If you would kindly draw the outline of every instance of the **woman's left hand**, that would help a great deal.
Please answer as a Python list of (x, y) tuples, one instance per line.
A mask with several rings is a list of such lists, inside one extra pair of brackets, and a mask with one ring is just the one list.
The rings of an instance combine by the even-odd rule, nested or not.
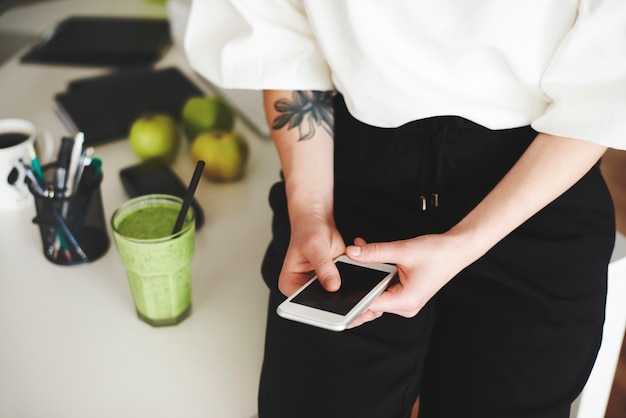
[(397, 265), (400, 282), (390, 287), (370, 305), (369, 309), (359, 316), (351, 325), (353, 327), (374, 319), (387, 312), (407, 317), (414, 317), (427, 302), (447, 283), (464, 268), (479, 258), (504, 237), (576, 183), (601, 157), (607, 147), (586, 141), (540, 133), (512, 168), (486, 197), (456, 225), (443, 234), (421, 236), (406, 240), (381, 243), (367, 243), (362, 239), (356, 239), (354, 245), (346, 248), (346, 254), (355, 261), (391, 263)]
[(349, 328), (353, 328), (362, 324), (380, 317), (383, 313), (393, 313), (407, 318), (415, 316), (434, 295), (460, 271), (466, 266), (465, 259), (454, 240), (442, 234), (437, 236), (433, 234), (400, 241), (367, 243), (361, 238), (355, 239), (354, 244), (346, 248), (346, 254), (355, 261), (366, 263), (390, 263), (396, 265), (399, 278), (399, 282), (391, 286), (385, 291), (358, 317), (350, 324)]

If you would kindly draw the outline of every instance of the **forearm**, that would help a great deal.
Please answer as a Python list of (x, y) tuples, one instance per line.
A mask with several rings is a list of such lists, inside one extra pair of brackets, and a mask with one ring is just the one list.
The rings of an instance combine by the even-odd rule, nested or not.
[(266, 91), (264, 95), (265, 110), (285, 178), (287, 201), (291, 231), (289, 247), (285, 256), (279, 279), (279, 288), (284, 295), (290, 295), (311, 278), (310, 273), (314, 270), (323, 286), (329, 291), (336, 291), (340, 285), (339, 273), (333, 262), (334, 258), (345, 251), (345, 245), (335, 226), (333, 211), (334, 160), (332, 92)]
[(332, 215), (333, 195), (333, 118), (331, 93), (282, 91), (264, 91), (264, 103), (267, 119), (278, 154), (285, 179), (290, 214), (297, 214), (303, 212), (314, 212), (328, 216)]
[(445, 234), (455, 239), (459, 248), (466, 256), (469, 263), (478, 258), (508, 234), (571, 187), (599, 160), (606, 148), (589, 142), (543, 134), (539, 134), (520, 159), (484, 200), (459, 223)]

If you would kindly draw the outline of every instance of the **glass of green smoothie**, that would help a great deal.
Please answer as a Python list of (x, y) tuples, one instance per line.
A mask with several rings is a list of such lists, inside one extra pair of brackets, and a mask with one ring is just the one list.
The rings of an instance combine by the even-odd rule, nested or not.
[(111, 224), (117, 249), (127, 274), (137, 314), (140, 319), (153, 326), (175, 325), (188, 317), (191, 311), (191, 264), (194, 252), (195, 224), (194, 211), (190, 209), (179, 232), (172, 234), (183, 200), (173, 195), (152, 194), (133, 198), (122, 204), (112, 215)]

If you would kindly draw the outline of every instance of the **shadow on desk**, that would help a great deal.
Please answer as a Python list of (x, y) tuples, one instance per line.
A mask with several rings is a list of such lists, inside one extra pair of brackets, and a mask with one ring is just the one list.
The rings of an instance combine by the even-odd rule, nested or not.
[(26, 34), (14, 32), (4, 31), (0, 31), (0, 38), (3, 42), (0, 42), (0, 66), (9, 59), (13, 57), (19, 50), (34, 39), (33, 35)]

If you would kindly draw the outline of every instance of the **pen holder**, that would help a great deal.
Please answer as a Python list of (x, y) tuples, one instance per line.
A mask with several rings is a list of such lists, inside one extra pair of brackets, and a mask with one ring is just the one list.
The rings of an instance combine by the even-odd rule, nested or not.
[[(70, 196), (63, 196), (48, 185), (43, 194), (29, 185), (30, 190), (34, 197), (36, 209), (36, 216), (32, 221), (39, 226), (45, 257), (53, 263), (60, 265), (75, 265), (93, 261), (105, 254), (111, 244), (107, 231), (100, 188), (103, 174), (99, 173), (84, 181)], [(50, 165), (45, 167), (43, 173), (47, 184), (52, 184), (56, 166)]]

